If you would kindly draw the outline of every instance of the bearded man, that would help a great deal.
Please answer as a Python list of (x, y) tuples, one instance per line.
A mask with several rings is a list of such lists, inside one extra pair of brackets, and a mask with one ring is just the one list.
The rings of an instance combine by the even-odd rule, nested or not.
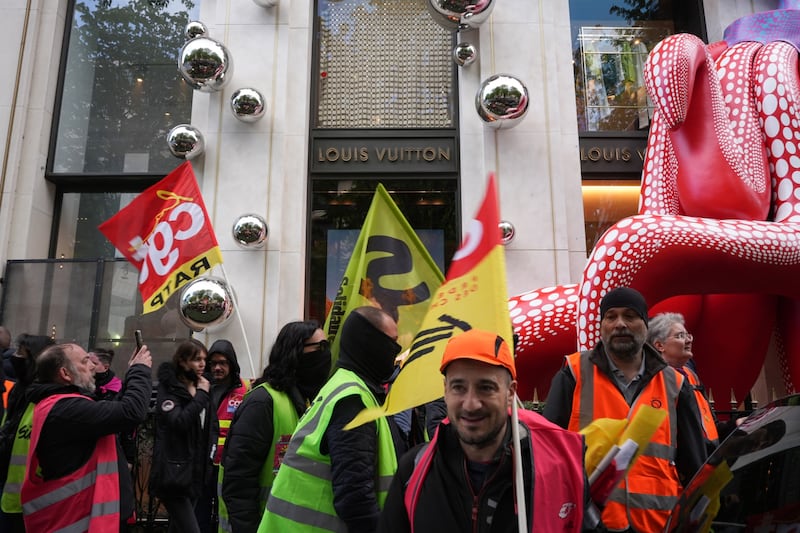
[(667, 416), (622, 482), (614, 489), (602, 514), (602, 522), (609, 531), (662, 531), (684, 483), (688, 482), (706, 460), (705, 438), (691, 383), (669, 366), (655, 349), (646, 342), (648, 330), (648, 306), (642, 294), (632, 288), (620, 287), (610, 291), (602, 298), (600, 306), (600, 325), (601, 341), (591, 350), (566, 356), (564, 365), (553, 379), (543, 414), (546, 418), (564, 428), (576, 431), (582, 429), (598, 418), (624, 419), (633, 417), (642, 404), (667, 411)]
[(74, 530), (79, 531), (116, 531), (121, 529), (134, 510), (133, 486), (127, 463), (116, 436), (133, 430), (145, 419), (151, 394), (151, 354), (145, 345), (132, 355), (126, 375), (124, 391), (115, 401), (94, 401), (94, 364), (86, 350), (75, 344), (59, 344), (46, 348), (36, 360), (36, 380), (28, 387), (27, 398), (34, 405), (26, 471), (21, 491), (21, 500), (26, 531)]

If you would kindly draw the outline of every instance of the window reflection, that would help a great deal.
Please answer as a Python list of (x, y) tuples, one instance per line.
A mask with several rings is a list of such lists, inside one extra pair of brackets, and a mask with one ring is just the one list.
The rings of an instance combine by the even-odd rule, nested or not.
[(654, 108), (647, 94), (644, 82), (644, 66), (648, 53), (658, 42), (670, 33), (663, 28), (580, 27), (577, 40), (578, 44), (576, 64), (576, 93), (579, 127), (580, 131), (628, 131), (647, 130)]
[[(372, 200), (378, 181), (366, 180), (313, 180), (311, 234), (309, 252), (309, 317), (324, 320), (338, 288)], [(444, 274), (458, 244), (458, 233), (455, 226), (457, 210), (457, 191), (455, 179), (417, 180), (388, 179), (381, 181), (398, 207)]]
[(192, 89), (180, 79), (174, 58), (186, 40), (183, 30), (188, 22), (198, 16), (198, 9), (192, 0), (101, 0), (76, 2), (73, 11), (52, 166), (52, 173), (101, 173), (108, 174), (131, 173), (165, 173), (176, 164), (166, 145), (165, 135), (173, 126), (190, 120)]

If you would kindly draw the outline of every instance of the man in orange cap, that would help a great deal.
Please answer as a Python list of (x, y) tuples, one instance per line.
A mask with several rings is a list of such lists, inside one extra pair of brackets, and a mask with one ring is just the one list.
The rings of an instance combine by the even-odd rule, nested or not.
[(529, 531), (581, 531), (584, 517), (586, 490), (583, 457), (583, 441), (580, 435), (561, 429), (533, 412), (519, 409), (519, 429), (524, 487), (515, 487), (514, 472), (511, 406), (516, 397), (516, 371), (512, 353), (506, 341), (493, 332), (472, 329), (451, 338), (445, 349), (440, 368), (444, 376), (444, 395), (448, 416), (439, 426), (432, 440), (409, 451), (401, 460), (389, 491), (379, 523), (379, 532), (441, 533), (447, 531), (517, 532), (515, 490), (523, 491)]

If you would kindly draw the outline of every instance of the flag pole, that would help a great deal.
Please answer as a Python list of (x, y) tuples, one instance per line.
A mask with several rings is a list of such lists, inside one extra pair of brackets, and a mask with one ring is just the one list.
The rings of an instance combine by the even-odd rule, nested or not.
[[(231, 291), (234, 312), (240, 325), (245, 346), (247, 352), (248, 360), (251, 370), (252, 379), (257, 377), (250, 348), (248, 341), (246, 332), (238, 305), (237, 298), (232, 289)], [(218, 265), (221, 270), (224, 279), (229, 288), (232, 288), (223, 264), (221, 263)]]
[(527, 515), (525, 503), (524, 484), (521, 456), (521, 446), (519, 428), (518, 404), (521, 402), (515, 392), (512, 404), (512, 443), (515, 483), (516, 490), (515, 491), (518, 523), (518, 529), (519, 533), (527, 533)]

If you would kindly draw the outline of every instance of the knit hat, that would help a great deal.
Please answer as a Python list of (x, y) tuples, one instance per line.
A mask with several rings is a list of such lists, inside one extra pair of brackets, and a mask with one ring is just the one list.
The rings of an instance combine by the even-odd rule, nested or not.
[(451, 338), (445, 348), (440, 367), (440, 371), (444, 373), (445, 368), (452, 362), (459, 359), (470, 359), (496, 366), (502, 366), (510, 372), (513, 379), (516, 379), (516, 370), (512, 352), (505, 340), (494, 332), (472, 329)]
[(642, 294), (635, 290), (628, 287), (618, 287), (608, 292), (602, 299), (600, 305), (600, 317), (601, 321), (607, 311), (612, 308), (619, 307), (628, 308), (635, 311), (644, 321), (646, 325), (648, 322), (648, 306)]

